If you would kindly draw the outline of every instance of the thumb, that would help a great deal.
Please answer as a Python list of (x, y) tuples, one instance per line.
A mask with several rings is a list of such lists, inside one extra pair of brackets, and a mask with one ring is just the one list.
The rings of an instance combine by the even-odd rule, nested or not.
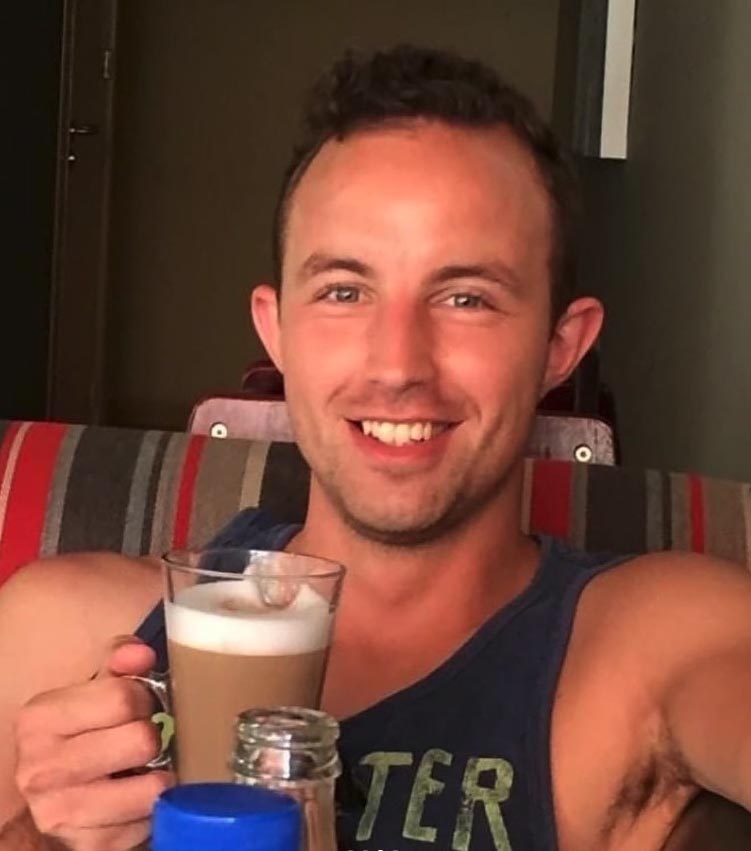
[(116, 676), (127, 674), (143, 675), (150, 671), (156, 663), (156, 656), (155, 651), (134, 635), (115, 636), (109, 643), (105, 651), (104, 660), (96, 677)]

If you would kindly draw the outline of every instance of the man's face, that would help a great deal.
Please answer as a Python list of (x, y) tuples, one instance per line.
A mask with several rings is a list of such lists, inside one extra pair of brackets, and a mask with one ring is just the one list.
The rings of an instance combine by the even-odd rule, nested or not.
[(549, 362), (551, 217), (548, 199), (530, 154), (504, 129), (481, 131), (458, 129), (435, 123), (416, 123), (410, 126), (369, 131), (327, 143), (312, 163), (293, 196), (288, 222), (278, 325), (263, 335), (284, 374), (288, 405), (298, 442), (323, 492), (349, 524), (368, 537), (395, 545), (431, 540), (465, 520), (494, 496), (523, 452), (534, 410), (544, 385)]

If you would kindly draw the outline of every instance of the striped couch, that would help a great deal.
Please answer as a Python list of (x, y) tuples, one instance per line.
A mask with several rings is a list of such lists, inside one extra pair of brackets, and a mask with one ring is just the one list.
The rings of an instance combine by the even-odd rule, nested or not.
[[(283, 519), (298, 520), (304, 516), (309, 472), (294, 444), (212, 439), (201, 435), (42, 423), (0, 421), (0, 583), (21, 565), (37, 557), (86, 550), (109, 550), (130, 555), (159, 554), (170, 548), (202, 544), (240, 508), (249, 505), (263, 505)], [(561, 535), (583, 549), (630, 552), (671, 548), (707, 552), (751, 565), (751, 486), (687, 475), (530, 459), (526, 464), (522, 519), (527, 530)]]
[[(0, 421), (0, 583), (25, 563), (37, 557), (78, 551), (107, 550), (133, 555), (158, 554), (172, 547), (201, 545), (241, 507), (260, 504), (283, 519), (300, 520), (305, 513), (309, 472), (294, 444), (212, 439), (200, 435), (41, 423)], [(586, 549), (632, 552), (671, 548), (712, 553), (751, 566), (751, 487), (747, 484), (703, 479), (696, 476), (573, 464), (559, 461), (531, 460), (526, 462), (523, 495), (523, 524), (529, 530), (559, 535)], [(699, 794), (663, 851), (733, 851), (751, 848), (751, 815), (715, 795)]]

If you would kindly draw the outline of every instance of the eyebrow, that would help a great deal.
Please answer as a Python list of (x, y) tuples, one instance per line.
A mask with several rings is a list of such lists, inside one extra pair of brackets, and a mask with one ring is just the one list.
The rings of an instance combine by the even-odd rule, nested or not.
[(515, 296), (519, 296), (522, 289), (521, 281), (510, 267), (499, 261), (494, 261), (489, 263), (452, 265), (443, 267), (430, 277), (434, 283), (443, 283), (453, 280), (465, 278), (479, 278), (498, 284)]
[[(511, 268), (501, 261), (492, 261), (488, 263), (472, 264), (453, 264), (442, 267), (432, 274), (429, 279), (432, 284), (439, 284), (463, 278), (480, 278), (499, 285), (517, 298), (521, 293), (522, 287), (521, 281)], [(315, 251), (305, 260), (300, 269), (299, 278), (304, 279), (332, 271), (341, 271), (348, 272), (372, 279), (376, 277), (374, 269), (365, 263), (352, 257), (340, 257)]]
[(336, 271), (343, 271), (369, 278), (375, 277), (374, 270), (366, 264), (356, 259), (349, 257), (339, 257), (318, 252), (314, 252), (305, 260), (300, 269), (300, 278), (306, 278), (327, 272)]

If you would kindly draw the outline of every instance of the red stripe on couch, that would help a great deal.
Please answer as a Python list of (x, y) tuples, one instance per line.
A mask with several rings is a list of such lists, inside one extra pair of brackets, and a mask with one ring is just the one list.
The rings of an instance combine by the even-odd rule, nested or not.
[(207, 440), (207, 436), (192, 436), (185, 454), (177, 499), (173, 532), (172, 547), (177, 548), (185, 548), (188, 544), (195, 487), (199, 469), (201, 457)]
[(547, 534), (566, 538), (570, 535), (572, 481), (573, 465), (567, 462), (537, 459), (534, 463), (530, 517), (530, 531)]
[(67, 426), (54, 423), (36, 423), (31, 425), (25, 435), (17, 457), (9, 492), (0, 544), (0, 583), (18, 567), (38, 557), (53, 475), (60, 448)]
[(700, 477), (696, 475), (688, 475), (689, 491), (691, 538), (691, 548), (693, 552), (700, 553), (705, 553), (705, 516), (703, 492), (703, 485)]

